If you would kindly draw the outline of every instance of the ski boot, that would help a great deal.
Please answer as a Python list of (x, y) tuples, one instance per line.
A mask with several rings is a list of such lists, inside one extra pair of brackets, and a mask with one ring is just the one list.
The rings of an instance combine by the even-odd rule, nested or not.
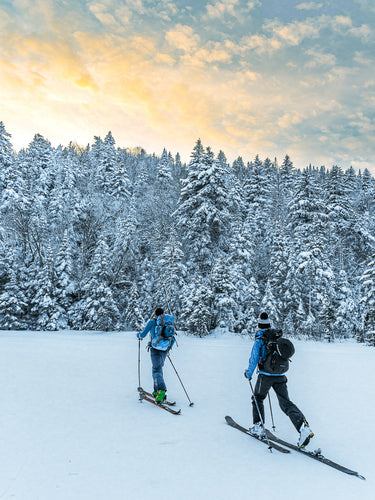
[(300, 436), (298, 442), (298, 447), (303, 448), (309, 444), (310, 440), (314, 435), (307, 422), (308, 421), (304, 421), (299, 431), (300, 432)]
[(166, 391), (162, 390), (161, 390), (157, 392), (156, 399), (155, 399), (157, 403), (163, 403), (166, 398)]
[(266, 436), (265, 433), (263, 426), (261, 422), (259, 422), (255, 424), (250, 428), (249, 429), (250, 434), (251, 434), (261, 439), (265, 439)]

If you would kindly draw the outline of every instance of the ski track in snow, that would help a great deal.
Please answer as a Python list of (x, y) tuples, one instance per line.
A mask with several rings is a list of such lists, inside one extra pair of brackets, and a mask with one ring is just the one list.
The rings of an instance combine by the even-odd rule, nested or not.
[[(175, 400), (183, 414), (175, 416), (138, 399), (137, 342), (134, 332), (109, 333), (67, 332), (0, 332), (1, 375), (0, 422), (2, 460), (0, 470), (0, 499), (35, 500), (193, 500), (198, 499), (233, 500), (258, 497), (282, 500), (374, 499), (375, 438), (372, 431), (375, 418), (374, 349), (352, 342), (330, 344), (295, 340), (296, 352), (288, 374), (290, 397), (304, 413), (316, 435), (309, 446), (311, 450), (320, 447), (327, 457), (364, 475), (368, 480), (362, 481), (292, 452), (288, 455), (268, 451), (267, 447), (227, 425), (223, 417), (229, 415), (246, 428), (251, 424), (250, 388), (243, 376), (252, 346), (252, 339), (231, 335), (215, 335), (202, 339), (181, 335), (170, 355), (195, 406), (191, 407), (170, 363), (166, 360), (165, 373), (169, 398)], [(277, 435), (295, 443), (298, 435), (289, 420), (279, 409), (275, 395), (271, 393)], [(152, 389), (151, 365), (144, 340), (141, 345), (141, 383), (146, 390)], [(266, 424), (271, 428), (268, 404), (266, 399)]]

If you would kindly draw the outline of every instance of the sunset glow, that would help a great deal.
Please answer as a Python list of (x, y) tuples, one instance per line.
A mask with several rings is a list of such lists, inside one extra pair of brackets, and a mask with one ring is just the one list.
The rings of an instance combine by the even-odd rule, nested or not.
[(16, 149), (27, 146), (38, 131), (55, 145), (76, 141), (84, 146), (111, 130), (118, 147), (142, 146), (149, 153), (160, 154), (164, 147), (174, 154), (178, 152), (187, 160), (197, 138), (216, 152), (221, 148), (231, 161), (240, 155), (248, 162), (256, 155), (282, 158), (288, 153), (297, 167), (315, 164), (367, 167), (375, 171), (374, 116), (375, 103), (374, 44), (375, 8), (371, 0), (314, 1), (236, 0), (185, 1), (169, 0), (104, 0), (100, 1), (0, 0), (0, 116), (11, 136)]

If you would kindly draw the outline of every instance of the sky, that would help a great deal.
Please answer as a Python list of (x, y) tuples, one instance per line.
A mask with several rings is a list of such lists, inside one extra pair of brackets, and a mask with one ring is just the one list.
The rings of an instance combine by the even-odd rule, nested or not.
[(40, 133), (55, 146), (75, 141), (84, 146), (94, 143), (94, 136), (104, 137), (111, 130), (118, 147), (142, 147), (149, 153), (161, 154), (164, 148), (188, 161), (197, 139), (217, 153), (222, 149), (230, 162), (241, 156), (246, 163), (256, 156), (282, 159), (288, 154), (297, 168), (304, 168), (307, 164), (362, 168), (368, 168), (375, 174), (375, 3), (371, 0), (320, 0), (316, 1), (272, 0), (0, 0), (0, 116), (16, 149), (28, 146), (35, 133)]

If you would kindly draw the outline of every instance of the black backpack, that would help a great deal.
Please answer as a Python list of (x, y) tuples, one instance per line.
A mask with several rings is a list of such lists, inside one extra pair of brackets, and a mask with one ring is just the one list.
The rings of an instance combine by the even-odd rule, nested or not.
[(295, 349), (291, 341), (282, 337), (282, 330), (270, 329), (263, 330), (262, 339), (264, 343), (266, 354), (265, 358), (259, 362), (258, 366), (261, 371), (272, 374), (284, 374), (289, 368), (289, 362), (295, 351)]

